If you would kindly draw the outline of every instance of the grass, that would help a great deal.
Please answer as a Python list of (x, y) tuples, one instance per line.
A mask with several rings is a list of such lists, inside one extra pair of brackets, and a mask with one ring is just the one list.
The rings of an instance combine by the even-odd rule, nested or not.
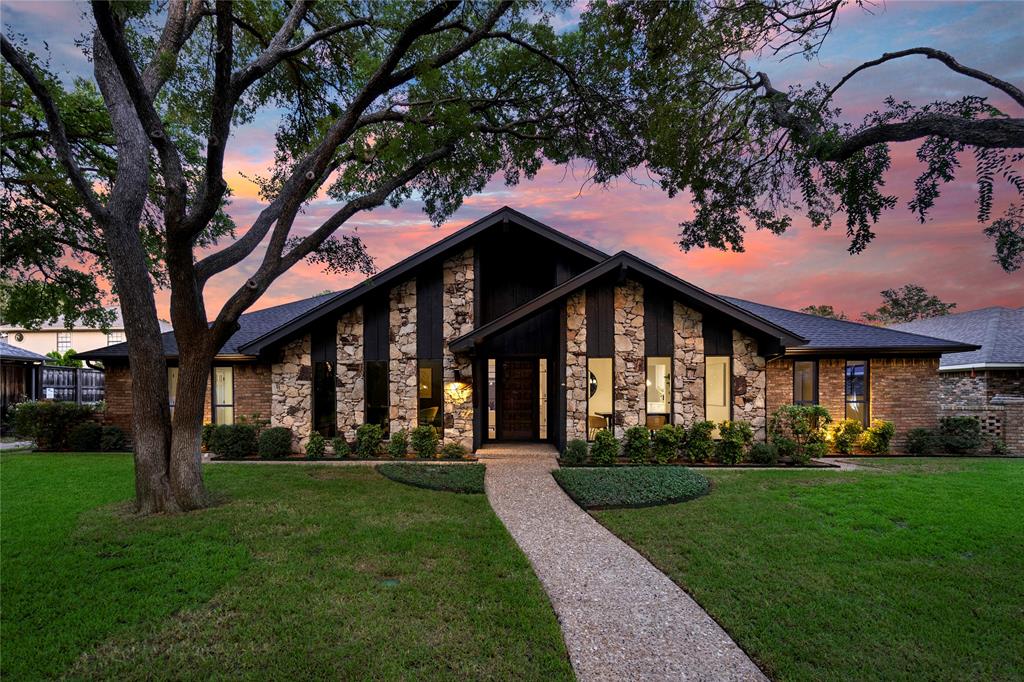
[(775, 680), (1018, 680), (1024, 678), (1024, 472), (1024, 460), (920, 459), (871, 459), (869, 471), (706, 471), (713, 484), (712, 494), (684, 505), (598, 512), (596, 517), (689, 591)]
[(557, 469), (551, 473), (565, 491), (577, 504), (586, 509), (653, 506), (690, 500), (707, 492), (709, 482), (704, 476), (684, 467), (633, 466), (612, 468), (579, 468)]
[(395, 484), (368, 467), (309, 467), (221, 465), (206, 467), (207, 484), (221, 502), (215, 507), (188, 515), (136, 518), (126, 509), (133, 487), (130, 455), (13, 455), (3, 454), (0, 467), (2, 604), (0, 675), (7, 680), (68, 677), (205, 679), (209, 678), (508, 679), (516, 677), (570, 679), (572, 674), (556, 618), (533, 571), (481, 495), (451, 495)]
[(377, 470), (386, 477), (392, 480), (412, 486), (428, 489), (462, 493), (484, 493), (484, 479), (485, 467), (481, 464), (455, 464), (451, 465), (419, 464), (388, 464), (377, 465)]

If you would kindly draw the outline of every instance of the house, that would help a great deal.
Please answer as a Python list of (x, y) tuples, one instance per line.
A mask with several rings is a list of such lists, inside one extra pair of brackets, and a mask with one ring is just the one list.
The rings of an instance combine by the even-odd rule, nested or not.
[[(360, 423), (380, 423), (392, 432), (426, 423), (438, 427), (444, 442), (457, 442), (474, 449), (489, 441), (547, 441), (561, 447), (572, 438), (592, 438), (599, 429), (612, 428), (619, 436), (632, 425), (688, 424), (700, 419), (748, 421), (763, 440), (769, 415), (781, 404), (820, 402), (837, 418), (890, 419), (902, 430), (936, 423), (937, 370), (943, 353), (975, 350), (975, 345), (806, 315), (709, 293), (624, 251), (611, 256), (511, 209), (502, 208), (349, 289), (247, 314), (239, 320), (240, 328), (219, 353), (211, 376), (207, 417), (218, 424), (256, 413), (293, 430), (299, 448), (314, 430), (351, 439)], [(82, 359), (102, 360), (107, 371), (107, 418), (126, 426), (130, 420), (130, 380), (124, 343), (79, 354)], [(177, 347), (173, 332), (164, 339), (173, 397)]]
[[(84, 349), (115, 345), (125, 341), (124, 325), (119, 308), (113, 307), (115, 318), (107, 331), (85, 325), (80, 321), (75, 321), (70, 325), (66, 325), (63, 317), (59, 316), (42, 324), (39, 328), (30, 329), (0, 322), (0, 339), (13, 346), (43, 355), (55, 351), (62, 354), (72, 349)], [(160, 321), (161, 331), (166, 332), (172, 330), (169, 322)]]
[(0, 424), (5, 432), (9, 421), (7, 417), (9, 407), (37, 393), (38, 371), (47, 359), (45, 356), (0, 341)]

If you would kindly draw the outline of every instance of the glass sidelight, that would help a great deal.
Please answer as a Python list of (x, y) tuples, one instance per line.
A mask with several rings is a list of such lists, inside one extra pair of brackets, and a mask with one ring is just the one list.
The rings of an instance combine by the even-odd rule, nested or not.
[(727, 356), (705, 356), (705, 391), (706, 395), (705, 408), (705, 420), (718, 422), (731, 420), (731, 358)]

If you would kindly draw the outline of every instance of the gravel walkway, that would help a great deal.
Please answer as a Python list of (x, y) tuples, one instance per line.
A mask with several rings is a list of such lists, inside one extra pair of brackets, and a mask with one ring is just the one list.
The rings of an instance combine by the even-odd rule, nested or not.
[(553, 449), (517, 448), (510, 450), (490, 448), (476, 452), (486, 466), (485, 485), (490, 504), (530, 560), (550, 598), (562, 628), (573, 667), (579, 680), (767, 680), (763, 674), (718, 624), (675, 583), (571, 501), (549, 474), (557, 466)]

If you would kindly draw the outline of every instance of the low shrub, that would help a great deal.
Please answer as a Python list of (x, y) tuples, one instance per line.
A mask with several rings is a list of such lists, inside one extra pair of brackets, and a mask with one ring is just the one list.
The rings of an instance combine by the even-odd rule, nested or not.
[(791, 438), (780, 435), (775, 435), (772, 440), (771, 443), (775, 448), (780, 460), (794, 464), (805, 464), (810, 458), (809, 454), (806, 452), (806, 448), (796, 441)]
[(408, 452), (409, 446), (409, 441), (407, 429), (401, 429), (393, 434), (392, 433), (388, 442), (387, 449), (389, 456), (396, 459), (401, 459), (405, 457)]
[(257, 440), (258, 441), (264, 429), (269, 427), (271, 420), (262, 417), (260, 413), (254, 413), (250, 415), (242, 415), (237, 418), (235, 422), (237, 424), (245, 424), (250, 425), (254, 428)]
[(464, 459), (468, 456), (468, 451), (466, 447), (460, 443), (454, 442), (444, 445), (441, 449), (441, 459), (457, 460)]
[(205, 451), (210, 451), (210, 444), (212, 437), (217, 425), (213, 423), (204, 423), (202, 427), (201, 436), (201, 449)]
[(258, 455), (264, 459), (269, 459), (281, 457), (286, 457), (291, 454), (292, 446), (292, 430), (286, 427), (272, 427), (263, 429), (258, 438)]
[(72, 427), (67, 436), (67, 446), (71, 451), (82, 452), (93, 452), (101, 450), (102, 429), (101, 425), (92, 421), (81, 422)]
[(104, 452), (121, 452), (130, 450), (130, 443), (128, 438), (124, 431), (118, 426), (108, 425), (101, 428), (100, 449)]
[(779, 460), (779, 452), (777, 447), (774, 443), (766, 442), (757, 442), (752, 445), (749, 455), (749, 460), (756, 464), (772, 466), (777, 464)]
[(345, 438), (341, 436), (337, 436), (331, 439), (331, 446), (335, 457), (340, 458), (346, 458), (350, 457), (353, 451), (351, 446)]
[(588, 447), (586, 441), (579, 439), (575, 439), (568, 442), (562, 456), (563, 462), (569, 466), (579, 466), (585, 464), (588, 457)]
[(741, 421), (723, 421), (719, 426), (719, 438), (715, 444), (715, 458), (720, 463), (728, 465), (734, 465), (743, 461), (753, 441), (754, 435), (752, 429), (748, 423)]
[(646, 426), (637, 425), (627, 429), (624, 435), (623, 446), (624, 452), (631, 464), (640, 465), (647, 463), (650, 453), (650, 434)]
[(410, 441), (412, 449), (420, 459), (425, 459), (434, 458), (437, 454), (439, 441), (436, 429), (430, 425), (421, 425), (413, 429), (411, 433)]
[(684, 432), (683, 429), (667, 424), (655, 432), (651, 441), (651, 453), (654, 462), (659, 465), (666, 465), (672, 463), (678, 457), (680, 445), (680, 432)]
[(875, 455), (886, 455), (890, 453), (891, 443), (896, 431), (895, 425), (891, 422), (883, 420), (872, 420), (870, 427), (864, 430), (859, 440), (859, 445), (868, 452)]
[(715, 423), (711, 421), (697, 421), (686, 432), (685, 449), (688, 460), (693, 463), (705, 462), (713, 457), (715, 449), (715, 442), (712, 436), (715, 429)]
[(943, 417), (940, 421), (939, 434), (943, 450), (951, 453), (968, 455), (973, 454), (984, 444), (984, 438), (979, 420), (974, 417), (966, 416)]
[(484, 464), (448, 464), (385, 463), (377, 466), (377, 471), (386, 477), (400, 483), (422, 488), (460, 493), (484, 493)]
[(861, 436), (864, 430), (862, 423), (858, 420), (854, 419), (844, 419), (833, 424), (829, 435), (833, 448), (837, 453), (844, 454), (851, 454), (854, 448), (858, 443)]
[(19, 437), (35, 441), (37, 450), (66, 450), (68, 446), (68, 438), (72, 429), (80, 423), (91, 421), (95, 410), (92, 406), (68, 402), (40, 401), (27, 401), (11, 405), (8, 415), (15, 434)]
[(309, 459), (318, 460), (324, 457), (326, 450), (326, 440), (323, 435), (318, 432), (314, 431), (310, 437), (305, 448), (306, 455)]
[(780, 406), (773, 414), (769, 422), (769, 437), (773, 438), (778, 436), (788, 438), (801, 445), (813, 442), (822, 442), (826, 441), (830, 424), (832, 420), (830, 414), (824, 407), (817, 405), (798, 405), (792, 404)]
[(941, 444), (941, 440), (938, 433), (932, 429), (920, 428), (914, 428), (907, 432), (905, 447), (907, 453), (915, 455), (928, 455), (936, 453), (940, 448)]
[(813, 458), (820, 458), (828, 455), (828, 445), (824, 442), (816, 442), (806, 444), (803, 449), (803, 456), (799, 463), (806, 464)]
[(555, 479), (572, 499), (583, 508), (639, 507), (680, 502), (697, 497), (707, 492), (710, 483), (704, 476), (686, 467), (618, 467), (602, 469), (574, 468), (556, 470), (552, 472)]
[(619, 442), (610, 430), (606, 429), (601, 429), (596, 433), (594, 442), (591, 448), (591, 458), (594, 464), (598, 466), (610, 466), (614, 464), (619, 452)]
[(384, 434), (383, 429), (380, 424), (363, 424), (356, 429), (356, 434), (355, 451), (357, 456), (364, 459), (373, 459), (379, 457)]
[(1009, 449), (1004, 441), (997, 437), (989, 434), (985, 434), (986, 447), (990, 455), (1000, 457), (1009, 455)]
[(210, 448), (217, 456), (227, 459), (241, 459), (257, 453), (258, 447), (255, 427), (248, 424), (221, 424), (216, 427), (210, 439)]

